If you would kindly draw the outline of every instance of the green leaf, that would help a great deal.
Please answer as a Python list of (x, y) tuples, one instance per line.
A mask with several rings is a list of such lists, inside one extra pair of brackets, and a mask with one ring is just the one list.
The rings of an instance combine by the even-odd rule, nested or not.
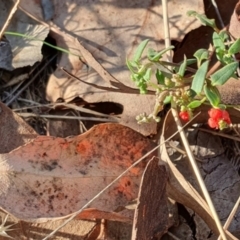
[(203, 87), (204, 83), (208, 68), (209, 62), (210, 61), (205, 61), (200, 67), (197, 71), (195, 75), (194, 76), (192, 83), (191, 89), (194, 90), (198, 95), (201, 92)]
[(211, 19), (207, 18), (205, 14), (199, 14), (195, 11), (191, 10), (187, 12), (187, 15), (190, 16), (196, 17), (202, 24), (202, 25), (206, 26), (210, 26), (211, 27), (215, 30), (217, 30), (216, 24), (214, 19)]
[(152, 69), (150, 68), (148, 68), (143, 76), (143, 79), (148, 82), (149, 81), (151, 77)]
[(213, 44), (216, 49), (219, 48), (223, 50), (227, 49), (226, 48), (224, 42), (221, 37), (220, 37), (218, 33), (214, 32), (213, 35), (212, 39), (213, 37)]
[(197, 59), (198, 65), (199, 66), (200, 66), (202, 61), (205, 60), (207, 60), (209, 56), (209, 53), (207, 49), (200, 49), (196, 51), (193, 56)]
[(142, 41), (138, 46), (134, 55), (134, 59), (133, 59), (135, 63), (139, 62), (140, 59), (144, 50), (146, 47), (149, 41), (149, 39), (145, 39), (147, 40)]
[(199, 100), (195, 100), (191, 102), (186, 106), (189, 108), (193, 109), (198, 107), (203, 103)]
[(229, 39), (229, 36), (225, 30), (221, 30), (223, 31), (219, 32), (219, 36), (223, 41), (224, 42)]
[(225, 63), (224, 60), (225, 52), (226, 51), (219, 48), (217, 48), (216, 51), (216, 56), (219, 61), (223, 63)]
[(238, 66), (238, 62), (234, 62), (225, 66), (210, 76), (211, 81), (213, 86), (219, 85), (223, 85), (234, 73), (237, 70)]
[(148, 51), (148, 54), (147, 55), (149, 60), (154, 62), (158, 62), (162, 57), (162, 55), (168, 51), (173, 49), (175, 47), (173, 46), (169, 46), (168, 48), (161, 50), (163, 51), (157, 52), (153, 49), (150, 48)]
[(164, 104), (168, 104), (171, 103), (172, 97), (173, 96), (166, 96), (166, 97), (163, 102)]
[(154, 66), (160, 71), (161, 71), (161, 72), (165, 77), (170, 79), (172, 78), (172, 74), (173, 74), (167, 67), (160, 62), (154, 62)]
[(158, 69), (156, 70), (156, 74), (155, 74), (158, 84), (162, 85), (166, 84), (164, 82), (165, 77), (163, 73)]
[(237, 53), (240, 52), (240, 38), (236, 40), (231, 46), (228, 51), (228, 53), (232, 55)]
[(220, 103), (220, 99), (219, 95), (215, 92), (213, 88), (207, 85), (205, 85), (204, 88), (204, 92), (207, 98), (211, 104), (212, 106), (217, 107), (218, 107), (219, 103)]
[(135, 68), (137, 68), (137, 64), (134, 62), (127, 59), (126, 62), (128, 68), (131, 72), (132, 73), (137, 73), (137, 69)]
[(184, 61), (183, 62), (180, 66), (178, 73), (179, 76), (183, 77), (185, 73), (187, 65), (187, 59), (185, 55), (184, 56)]

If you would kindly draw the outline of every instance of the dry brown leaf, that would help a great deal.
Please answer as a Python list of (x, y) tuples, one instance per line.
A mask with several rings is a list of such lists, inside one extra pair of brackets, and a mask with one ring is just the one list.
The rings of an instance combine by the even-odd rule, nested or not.
[(16, 148), (24, 144), (37, 137), (37, 133), (20, 117), (1, 102), (0, 103), (0, 153), (7, 153)]
[[(73, 36), (78, 38), (81, 42), (93, 55), (97, 61), (119, 81), (130, 87), (134, 86), (130, 79), (130, 74), (126, 67), (126, 58), (131, 56), (139, 43), (146, 38), (152, 39), (150, 46), (158, 50), (164, 48), (163, 42), (164, 36), (163, 30), (162, 9), (161, 1), (132, 1), (128, 0), (119, 2), (115, 1), (107, 3), (101, 0), (93, 2), (87, 2), (79, 0), (69, 0), (63, 2), (55, 1), (55, 11), (53, 22), (63, 30), (65, 30)], [(145, 96), (139, 95), (108, 92), (94, 88), (65, 75), (61, 70), (57, 69), (50, 78), (47, 90), (48, 100), (55, 101), (60, 97), (68, 101), (78, 96), (91, 103), (98, 102), (114, 102), (122, 105), (123, 111), (121, 123), (130, 127), (146, 135), (156, 132), (156, 123), (140, 126), (136, 124), (135, 117), (144, 111), (148, 114), (152, 112), (154, 103), (154, 96)], [(73, 39), (69, 39), (64, 33), (54, 31), (53, 37), (55, 37), (58, 45), (68, 49), (76, 54), (83, 56), (89, 66), (87, 66), (80, 61), (78, 57), (71, 55), (63, 54), (58, 65), (64, 67), (69, 71), (87, 82), (106, 87), (110, 86), (107, 75), (104, 77), (104, 70), (91, 61), (87, 60), (90, 58), (81, 49), (78, 42)], [(182, 0), (177, 2), (169, 1), (169, 14), (171, 33), (172, 38), (180, 40), (184, 37), (185, 33), (199, 26), (200, 23), (186, 16), (187, 10), (194, 10), (198, 12), (203, 12), (203, 4), (201, 0), (188, 1)], [(28, 5), (28, 1), (21, 1), (21, 6), (32, 14), (32, 10)]]
[[(42, 136), (37, 138), (32, 142), (9, 153), (0, 155), (1, 171), (1, 187), (0, 206), (6, 211), (20, 219), (27, 221), (42, 221), (64, 217), (78, 210), (115, 178), (138, 159), (154, 147), (156, 145), (138, 133), (126, 127), (116, 124), (100, 124), (83, 134), (76, 137), (66, 139)], [(130, 201), (137, 197), (138, 189), (141, 175), (146, 163), (146, 160), (132, 169), (105, 194), (88, 207), (106, 211), (113, 211), (120, 206), (124, 206)]]
[(158, 239), (162, 237), (167, 231), (169, 227), (169, 215), (167, 199), (166, 190), (167, 178), (167, 171), (165, 163), (159, 164), (159, 158), (155, 157), (149, 161), (143, 174), (138, 199), (138, 203), (137, 207), (135, 211), (133, 228), (132, 235), (132, 240)]

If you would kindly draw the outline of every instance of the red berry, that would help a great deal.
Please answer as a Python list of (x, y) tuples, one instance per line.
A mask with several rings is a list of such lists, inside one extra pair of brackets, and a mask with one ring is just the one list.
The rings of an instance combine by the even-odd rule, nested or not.
[(183, 111), (179, 113), (180, 118), (185, 121), (189, 121), (189, 117), (190, 119), (189, 114), (187, 111)]
[(222, 129), (228, 126), (231, 122), (229, 115), (229, 113), (225, 110), (217, 109), (213, 108), (209, 110), (208, 113), (210, 117), (208, 121), (208, 123), (211, 128), (215, 128), (218, 129), (218, 128)]
[(218, 123), (215, 119), (211, 118), (208, 119), (208, 124), (211, 128), (215, 128), (218, 129)]
[(225, 110), (223, 110), (222, 115), (222, 119), (229, 124), (231, 123), (230, 116), (229, 118), (229, 113)]
[(208, 112), (208, 113), (210, 117), (211, 118), (215, 119), (219, 119), (222, 118), (222, 110), (220, 109), (211, 108)]

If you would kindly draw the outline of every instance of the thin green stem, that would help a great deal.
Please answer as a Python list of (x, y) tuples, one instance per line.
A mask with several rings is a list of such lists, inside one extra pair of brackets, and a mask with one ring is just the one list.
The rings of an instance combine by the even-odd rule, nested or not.
[(20, 37), (33, 40), (37, 41), (41, 41), (44, 44), (59, 51), (81, 58), (81, 56), (77, 54), (71, 52), (63, 48), (55, 46), (47, 42), (37, 38), (24, 34), (13, 32), (9, 32), (8, 31), (4, 32), (5, 35), (9, 35), (13, 36)]

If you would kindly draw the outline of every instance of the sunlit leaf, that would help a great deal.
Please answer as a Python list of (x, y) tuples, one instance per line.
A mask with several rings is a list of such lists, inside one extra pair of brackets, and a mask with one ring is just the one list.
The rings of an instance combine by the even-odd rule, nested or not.
[(151, 77), (152, 69), (150, 68), (148, 68), (143, 76), (143, 78), (145, 81), (149, 81)]
[(135, 73), (138, 71), (136, 70), (137, 64), (136, 63), (127, 59), (126, 62), (128, 69), (132, 72), (130, 73)]
[(214, 19), (211, 19), (207, 18), (205, 14), (199, 14), (195, 11), (191, 11), (193, 10), (187, 12), (188, 16), (192, 16), (197, 18), (202, 24), (202, 25), (206, 26), (210, 26), (211, 27), (215, 30), (217, 30), (216, 24)]
[(239, 52), (240, 52), (240, 38), (236, 40), (231, 46), (228, 51), (229, 54), (235, 54)]
[(173, 46), (169, 46), (168, 48), (164, 49), (161, 51), (160, 52), (156, 52), (156, 51), (150, 48), (148, 51), (148, 59), (151, 61), (157, 62), (161, 59), (163, 54), (170, 50), (171, 50), (175, 47)]
[(134, 60), (135, 62), (139, 62), (140, 59), (144, 50), (146, 47), (149, 41), (149, 39), (145, 39), (147, 40), (142, 41), (138, 46), (134, 55)]

